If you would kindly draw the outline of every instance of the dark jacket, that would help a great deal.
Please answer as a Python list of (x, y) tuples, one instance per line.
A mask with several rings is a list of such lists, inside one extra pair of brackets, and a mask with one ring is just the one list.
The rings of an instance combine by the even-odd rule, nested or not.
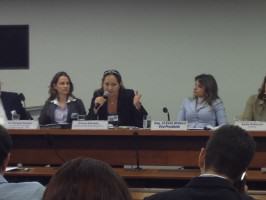
[[(118, 125), (121, 126), (133, 126), (142, 127), (143, 120), (143, 116), (148, 114), (142, 105), (140, 110), (136, 109), (133, 103), (134, 95), (135, 95), (133, 90), (129, 89), (120, 89), (118, 98), (117, 113), (119, 120)], [(94, 113), (94, 106), (95, 98), (99, 96), (103, 96), (103, 90), (101, 89), (95, 91), (92, 99), (88, 115), (88, 119), (91, 120), (107, 120), (108, 115), (107, 106), (107, 100), (104, 104), (99, 110), (97, 114)]]
[(245, 194), (239, 193), (231, 183), (227, 180), (222, 178), (216, 177), (194, 177), (185, 187), (178, 189), (174, 190), (160, 193), (154, 195), (146, 198), (143, 200), (250, 200), (253, 199)]
[[(41, 125), (50, 124), (55, 124), (55, 118), (54, 113), (57, 106), (57, 105), (53, 103), (54, 102), (47, 100), (40, 114), (39, 121), (39, 122)], [(72, 119), (71, 120), (71, 115), (72, 113), (76, 113), (80, 115), (86, 115), (86, 111), (83, 103), (81, 99), (78, 99), (76, 98), (67, 103), (68, 110), (67, 119), (66, 123), (71, 123)]]
[(15, 110), (18, 115), (19, 113), (21, 121), (22, 120), (26, 120), (31, 119), (31, 117), (26, 111), (21, 102), (21, 100), (18, 94), (16, 93), (10, 92), (6, 92), (2, 91), (1, 94), (1, 98), (6, 115), (8, 120), (11, 120), (12, 116), (11, 115), (11, 111)]

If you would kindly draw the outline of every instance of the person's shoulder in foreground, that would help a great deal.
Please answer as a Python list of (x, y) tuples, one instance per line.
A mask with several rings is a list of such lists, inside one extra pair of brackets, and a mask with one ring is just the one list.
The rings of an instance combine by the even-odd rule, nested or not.
[(154, 195), (145, 198), (145, 200), (206, 200), (210, 199), (221, 200), (251, 200), (254, 199), (245, 194), (238, 192), (236, 188), (234, 188), (233, 184), (230, 183), (226, 180), (220, 179), (220, 178), (198, 177), (194, 177), (185, 187), (165, 192), (158, 193)]
[(45, 188), (44, 187), (44, 186), (37, 182), (28, 182), (10, 183), (6, 181), (0, 183), (0, 191), (1, 197), (0, 195), (0, 200), (38, 200), (42, 199), (43, 193)]

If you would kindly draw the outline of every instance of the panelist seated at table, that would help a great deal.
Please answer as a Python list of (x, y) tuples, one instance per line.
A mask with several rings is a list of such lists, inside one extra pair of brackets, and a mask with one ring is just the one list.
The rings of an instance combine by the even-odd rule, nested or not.
[(143, 116), (148, 114), (144, 108), (141, 103), (141, 97), (143, 96), (136, 91), (130, 89), (126, 89), (123, 85), (122, 78), (120, 74), (117, 70), (106, 70), (103, 75), (101, 84), (101, 88), (95, 91), (92, 98), (90, 107), (88, 115), (88, 119), (93, 120), (104, 120), (113, 121), (115, 125), (124, 126), (133, 126), (142, 127), (143, 120)]
[(110, 166), (102, 161), (92, 159), (88, 158), (76, 158), (65, 163), (56, 173), (51, 179), (44, 193), (43, 200), (132, 200), (130, 193), (123, 179), (117, 174), (114, 171)]
[(86, 111), (83, 103), (81, 99), (76, 98), (73, 94), (74, 87), (72, 82), (69, 76), (66, 72), (59, 72), (55, 74), (50, 83), (49, 90), (50, 95), (41, 111), (39, 119), (39, 123), (42, 125), (51, 124), (62, 124), (71, 123), (73, 119), (73, 115), (86, 115)]
[(195, 77), (195, 86), (193, 92), (194, 92), (194, 96), (190, 98), (187, 98), (183, 101), (180, 112), (178, 114), (177, 121), (188, 121), (188, 128), (204, 128), (210, 126), (214, 127), (222, 125), (227, 123), (226, 113), (225, 110), (224, 105), (222, 101), (218, 95), (218, 88), (217, 83), (215, 79), (212, 75), (208, 74), (202, 74)]
[(266, 75), (258, 92), (258, 94), (250, 96), (246, 104), (245, 109), (241, 117), (242, 120), (253, 121), (266, 121)]
[[(21, 100), (22, 100), (19, 95), (19, 94), (12, 92), (1, 91), (1, 83), (0, 85), (0, 117), (1, 121), (11, 120), (15, 118), (15, 119), (26, 120), (32, 119), (30, 115), (25, 109), (22, 104)], [(16, 114), (16, 118), (15, 117)]]
[(12, 183), (7, 181), (4, 177), (4, 173), (10, 159), (11, 155), (12, 141), (11, 137), (7, 131), (8, 130), (4, 129), (0, 124), (0, 199), (3, 200), (41, 200), (45, 188), (39, 183), (37, 182), (26, 182)]

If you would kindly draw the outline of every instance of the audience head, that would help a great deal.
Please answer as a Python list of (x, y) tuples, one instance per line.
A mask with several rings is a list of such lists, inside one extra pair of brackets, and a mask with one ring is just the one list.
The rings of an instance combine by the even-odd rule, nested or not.
[(55, 74), (50, 83), (49, 89), (49, 93), (50, 95), (49, 100), (52, 100), (56, 98), (60, 95), (73, 96), (72, 91), (73, 93), (74, 87), (69, 75), (65, 72), (59, 72)]
[(197, 76), (196, 75), (195, 80), (194, 95), (196, 98), (201, 97), (210, 105), (212, 105), (212, 102), (218, 98), (219, 98), (218, 93), (218, 88), (217, 83), (215, 79), (212, 75), (208, 74), (201, 74)]
[(8, 163), (11, 149), (12, 145), (12, 141), (10, 136), (5, 128), (0, 125), (0, 173), (3, 173)]
[(110, 96), (115, 95), (117, 95), (119, 92), (119, 90), (124, 88), (121, 75), (117, 70), (111, 69), (110, 70), (106, 70), (103, 75), (102, 80), (101, 89), (104, 91), (108, 91)]
[(266, 76), (265, 76), (261, 86), (259, 89), (259, 91), (258, 98), (262, 100), (266, 100)]
[(253, 139), (246, 131), (241, 128), (237, 126), (229, 125), (224, 125), (215, 131), (208, 141), (206, 147), (206, 149), (202, 149), (200, 156), (200, 165), (201, 169), (205, 172), (212, 171), (220, 175), (226, 176), (228, 178), (233, 181), (239, 180), (248, 167), (253, 157), (255, 150), (256, 145)]
[(88, 158), (78, 158), (68, 162), (63, 165), (51, 179), (47, 187), (42, 200), (56, 200), (60, 199), (71, 200), (112, 200), (131, 200), (131, 197), (127, 187), (122, 178), (117, 175), (112, 169), (109, 165), (101, 161)]

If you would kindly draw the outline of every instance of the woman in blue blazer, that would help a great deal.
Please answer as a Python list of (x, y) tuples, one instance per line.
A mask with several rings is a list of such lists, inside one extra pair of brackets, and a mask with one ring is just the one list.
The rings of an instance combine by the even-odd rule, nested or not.
[(47, 100), (42, 110), (39, 118), (39, 122), (41, 125), (50, 124), (61, 124), (70, 123), (73, 119), (73, 113), (75, 116), (80, 115), (86, 115), (86, 111), (82, 100), (77, 98), (72, 94), (74, 89), (73, 84), (69, 76), (66, 72), (57, 72), (53, 78), (50, 84), (49, 91), (50, 96)]
[(212, 75), (208, 74), (202, 74), (195, 77), (195, 86), (193, 92), (195, 97), (190, 98), (186, 98), (183, 102), (181, 108), (177, 118), (178, 121), (188, 121), (188, 128), (204, 128), (209, 125), (214, 127), (222, 125), (227, 123), (227, 120), (224, 106), (222, 101), (218, 95), (218, 87), (216, 81)]
[(88, 115), (88, 119), (93, 120), (99, 119), (100, 120), (105, 120), (112, 121), (113, 124), (120, 126), (133, 126), (142, 127), (143, 116), (148, 114), (141, 103), (141, 95), (136, 91), (129, 89), (125, 89), (122, 82), (122, 78), (120, 74), (117, 70), (108, 70), (104, 72), (102, 79), (102, 83), (101, 88), (95, 91), (92, 99)]

